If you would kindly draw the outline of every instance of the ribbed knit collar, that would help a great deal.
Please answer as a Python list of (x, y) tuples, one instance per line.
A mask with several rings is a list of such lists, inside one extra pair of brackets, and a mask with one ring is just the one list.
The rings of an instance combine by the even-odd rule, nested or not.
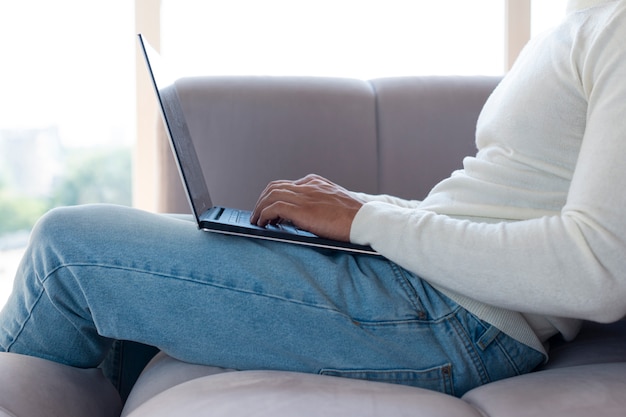
[(612, 1), (614, 0), (568, 0), (567, 7), (567, 13), (595, 6)]

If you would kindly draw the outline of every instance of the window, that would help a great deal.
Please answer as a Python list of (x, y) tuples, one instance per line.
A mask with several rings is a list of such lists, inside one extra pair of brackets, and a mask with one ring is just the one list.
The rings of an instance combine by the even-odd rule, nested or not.
[(443, 0), (424, 2), (408, 0), (320, 0), (313, 2), (285, 0), (233, 0), (229, 1), (207, 0), (163, 0), (161, 14), (162, 52), (165, 57), (181, 64), (184, 73), (270, 75), (309, 75), (366, 78), (405, 75), (440, 74), (502, 74), (504, 61), (502, 40), (504, 1), (485, 0), (469, 2), (465, 0)]
[(559, 23), (559, 22), (564, 16), (567, 3), (567, 0), (552, 0), (548, 1), (544, 0), (533, 0), (531, 3), (531, 36), (535, 36), (549, 29)]
[(24, 0), (0, 2), (0, 55), (3, 61), (0, 76), (0, 197), (0, 308), (3, 304), (12, 284), (12, 279), (33, 222), (48, 209), (54, 206), (90, 202), (106, 202), (130, 204), (130, 180), (131, 147), (134, 142), (135, 51), (133, 3), (126, 0), (90, 1), (74, 0)]

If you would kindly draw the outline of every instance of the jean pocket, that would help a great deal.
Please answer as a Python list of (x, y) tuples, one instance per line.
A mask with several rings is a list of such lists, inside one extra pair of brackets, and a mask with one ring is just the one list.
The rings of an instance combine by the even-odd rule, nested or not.
[(320, 371), (321, 375), (367, 380), (377, 382), (391, 383), (417, 387), (453, 395), (452, 368), (451, 363), (423, 370), (401, 369), (377, 370), (350, 370), (324, 369)]

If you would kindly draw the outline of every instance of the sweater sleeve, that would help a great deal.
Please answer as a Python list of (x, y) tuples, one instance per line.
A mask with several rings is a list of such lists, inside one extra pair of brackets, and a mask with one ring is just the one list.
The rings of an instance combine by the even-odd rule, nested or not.
[(394, 205), (399, 207), (410, 208), (417, 208), (421, 202), (417, 200), (408, 200), (385, 194), (375, 195), (357, 192), (352, 192), (352, 195), (357, 199), (364, 202), (376, 202), (374, 201), (382, 202)]
[(521, 312), (611, 322), (626, 315), (626, 217), (623, 213), (626, 203), (624, 181), (626, 174), (626, 51), (623, 45), (626, 34), (623, 9), (620, 22), (609, 22), (608, 27), (592, 39), (580, 67), (580, 83), (588, 102), (585, 132), (565, 204), (559, 213), (538, 218), (508, 222), (482, 223), (439, 214), (413, 207), (404, 207), (380, 201), (371, 201), (363, 205), (352, 225), (351, 240), (360, 244), (369, 244), (391, 260), (438, 286), (488, 304)]

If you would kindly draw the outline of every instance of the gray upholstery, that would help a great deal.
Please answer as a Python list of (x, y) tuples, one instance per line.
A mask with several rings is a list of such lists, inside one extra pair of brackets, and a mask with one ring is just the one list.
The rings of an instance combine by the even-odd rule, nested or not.
[[(365, 81), (344, 79), (288, 77), (203, 77), (180, 80), (178, 89), (215, 203), (250, 209), (268, 181), (279, 178), (295, 178), (314, 171), (354, 190), (387, 193), (409, 198), (422, 198), (436, 182), (461, 166), (463, 156), (474, 153), (474, 127), (482, 105), (499, 80), (491, 77), (408, 77)], [(554, 338), (549, 362), (531, 374), (494, 382), (472, 390), (461, 399), (416, 388), (324, 376), (272, 371), (232, 371), (180, 362), (160, 352), (145, 369), (130, 394), (122, 413), (127, 417), (196, 416), (244, 417), (257, 416), (415, 416), (420, 417), (625, 416), (626, 408), (626, 321), (605, 325), (585, 323), (579, 337), (570, 344)], [(39, 359), (0, 353), (0, 416), (119, 416), (121, 399), (98, 371), (81, 371)], [(176, 169), (161, 129), (159, 145), (161, 195), (158, 210), (169, 213), (190, 213)]]
[[(258, 195), (269, 181), (281, 178), (297, 178), (312, 172), (325, 176), (352, 190), (373, 193), (386, 193), (408, 198), (423, 198), (433, 185), (461, 166), (463, 156), (475, 153), (473, 137), (476, 120), (483, 103), (498, 81), (498, 77), (414, 77), (381, 79), (370, 82), (346, 79), (299, 77), (201, 77), (179, 80), (177, 87), (197, 150), (204, 163), (203, 169), (214, 203), (248, 209), (253, 206)], [(166, 139), (158, 142), (160, 154), (160, 182), (167, 185), (160, 189), (160, 211), (172, 213), (190, 212)]]
[(73, 368), (42, 359), (9, 353), (0, 352), (0, 417), (8, 416), (23, 417), (110, 417), (119, 415), (122, 405), (119, 395), (109, 381), (105, 379), (99, 369), (86, 370)]
[(451, 77), (412, 77), (373, 80), (372, 85), (377, 95), (377, 113), (379, 145), (379, 192), (410, 199), (422, 199), (436, 183), (450, 175), (452, 171), (461, 167), (463, 157), (475, 154), (474, 131), (480, 109), (499, 79), (495, 77)]
[[(310, 78), (225, 78), (208, 78), (182, 79), (177, 85), (195, 144), (203, 164), (204, 172), (214, 203), (241, 208), (252, 208), (259, 194), (268, 182), (275, 179), (300, 177), (314, 171), (331, 178), (339, 178), (345, 186), (371, 192), (377, 191), (376, 161), (377, 157), (375, 97), (369, 84), (363, 81)], [(168, 185), (162, 189), (160, 201), (162, 211), (176, 213), (189, 212), (189, 207), (184, 196), (176, 168), (171, 162), (171, 155), (166, 141), (161, 141), (161, 157), (168, 162), (161, 164), (161, 181)], [(359, 160), (358, 164), (346, 163), (346, 159)]]

